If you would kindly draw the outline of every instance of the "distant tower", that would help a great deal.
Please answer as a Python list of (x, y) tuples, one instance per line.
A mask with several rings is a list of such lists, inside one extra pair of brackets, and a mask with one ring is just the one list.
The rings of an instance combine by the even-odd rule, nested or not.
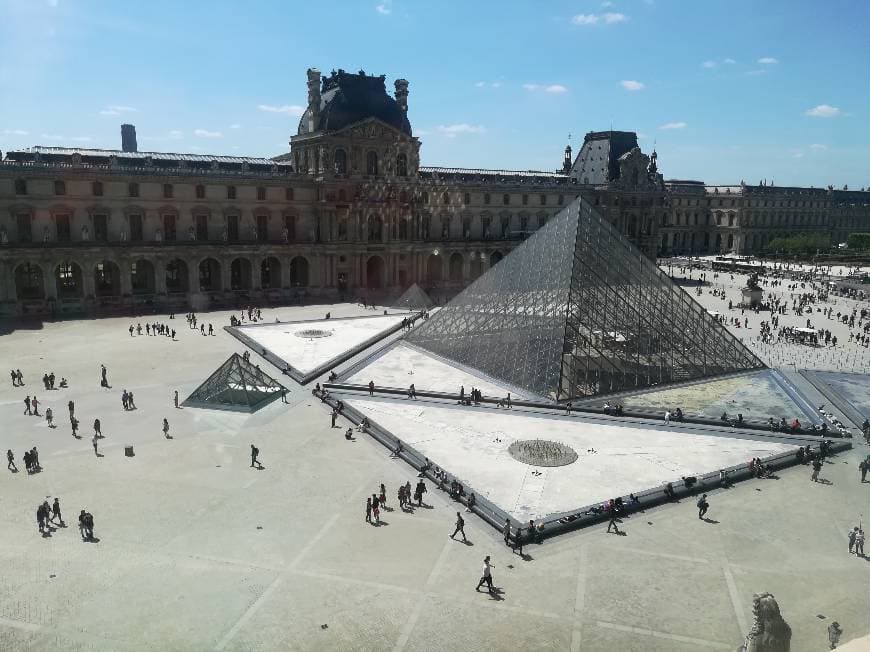
[(398, 79), (394, 81), (395, 89), (395, 98), (398, 104), (403, 111), (403, 112), (407, 113), (408, 107), (408, 88), (409, 82), (404, 79)]
[(648, 170), (649, 175), (654, 176), (657, 172), (657, 154), (654, 148), (650, 157), (650, 161), (649, 165)]
[(319, 70), (315, 68), (310, 68), (307, 70), (308, 86), (308, 132), (312, 133), (316, 131), (318, 126), (321, 100), (321, 74)]
[(122, 152), (137, 152), (138, 150), (135, 126), (130, 124), (122, 124), (121, 127)]
[(565, 149), (564, 154), (562, 170), (567, 175), (571, 170), (573, 162), (572, 153), (572, 149), (570, 144), (568, 144)]

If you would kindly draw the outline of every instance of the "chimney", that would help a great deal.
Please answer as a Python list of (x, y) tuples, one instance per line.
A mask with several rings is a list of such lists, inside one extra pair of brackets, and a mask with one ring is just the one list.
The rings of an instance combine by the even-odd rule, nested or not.
[(135, 126), (130, 124), (122, 124), (121, 127), (122, 152), (138, 152)]
[(407, 113), (408, 107), (408, 81), (404, 79), (398, 79), (394, 81), (395, 89), (395, 98), (398, 104), (403, 111), (403, 112)]
[(307, 70), (308, 86), (308, 133), (316, 131), (318, 126), (319, 120), (321, 97), (321, 74), (319, 70), (315, 68), (310, 68)]

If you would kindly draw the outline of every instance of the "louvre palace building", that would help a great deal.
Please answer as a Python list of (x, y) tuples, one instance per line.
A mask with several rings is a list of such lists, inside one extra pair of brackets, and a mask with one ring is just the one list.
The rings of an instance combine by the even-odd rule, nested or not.
[(658, 168), (657, 153), (643, 154), (632, 131), (588, 132), (575, 158), (569, 145), (552, 172), (421, 166), (421, 141), (414, 136), (409, 116), (409, 82), (398, 78), (390, 96), (384, 77), (337, 70), (326, 76), (313, 68), (307, 71), (308, 104), (286, 154), (271, 159), (138, 151), (134, 126), (122, 125), (119, 151), (39, 146), (0, 154), (0, 315), (55, 315), (125, 311), (201, 309), (313, 299), (368, 297), (383, 300), (416, 282), (442, 299), (467, 285), (580, 195), (651, 258), (661, 254), (759, 253), (772, 238), (802, 232), (824, 232), (836, 243), (855, 231), (870, 231), (870, 192), (747, 184), (712, 186), (701, 181), (665, 180)]

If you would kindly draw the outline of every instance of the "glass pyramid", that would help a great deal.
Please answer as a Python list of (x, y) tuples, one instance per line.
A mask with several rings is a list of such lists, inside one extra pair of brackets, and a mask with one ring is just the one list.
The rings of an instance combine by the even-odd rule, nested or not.
[(418, 284), (414, 283), (392, 304), (392, 307), (405, 310), (414, 311), (425, 310), (435, 305), (428, 295)]
[(560, 400), (646, 388), (673, 382), (709, 378), (733, 372), (764, 368), (761, 361), (660, 270), (584, 200), (578, 199), (406, 337), (412, 344), (543, 397)]
[(253, 412), (263, 407), (281, 395), (283, 387), (276, 381), (238, 354), (234, 354), (225, 362), (183, 402), (183, 406)]

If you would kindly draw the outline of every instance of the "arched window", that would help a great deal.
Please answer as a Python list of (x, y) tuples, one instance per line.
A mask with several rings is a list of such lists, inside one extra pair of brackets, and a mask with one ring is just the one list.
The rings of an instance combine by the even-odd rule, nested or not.
[(378, 157), (377, 153), (373, 151), (368, 151), (366, 158), (366, 166), (367, 174), (371, 176), (378, 176)]
[(396, 172), (397, 176), (405, 177), (408, 173), (407, 166), (407, 157), (405, 153), (401, 153), (397, 155), (396, 164)]
[(334, 157), (334, 162), (335, 174), (347, 174), (347, 155), (345, 149), (336, 149)]

